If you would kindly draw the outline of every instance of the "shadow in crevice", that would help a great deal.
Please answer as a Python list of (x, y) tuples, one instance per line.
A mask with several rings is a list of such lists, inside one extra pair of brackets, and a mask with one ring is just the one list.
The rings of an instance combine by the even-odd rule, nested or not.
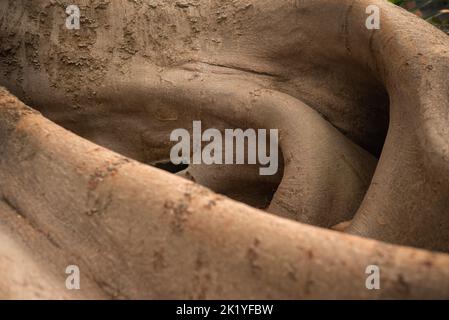
[(185, 164), (181, 164), (177, 165), (173, 163), (169, 160), (166, 161), (163, 161), (155, 163), (154, 166), (155, 167), (174, 174), (182, 171), (187, 169), (189, 165)]

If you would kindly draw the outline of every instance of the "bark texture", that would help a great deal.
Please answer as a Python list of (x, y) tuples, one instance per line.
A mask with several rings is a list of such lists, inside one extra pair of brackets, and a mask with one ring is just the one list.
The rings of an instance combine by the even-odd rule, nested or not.
[[(54, 288), (52, 297), (76, 297), (64, 290), (58, 270), (71, 263), (86, 271), (85, 287), (78, 293), (84, 297), (149, 298), (448, 298), (449, 289), (449, 257), (443, 252), (449, 252), (449, 130), (449, 38), (444, 33), (411, 14), (383, 0), (218, 1), (81, 1), (81, 30), (67, 30), (65, 24), (67, 1), (0, 1), (0, 83), (31, 107), (42, 112), (42, 116), (2, 89), (0, 103), (0, 230), (7, 244), (0, 249), (14, 261), (27, 261), (14, 277), (0, 284), (0, 294), (20, 296), (22, 278), (41, 271), (47, 276), (30, 284), (32, 297), (39, 297), (39, 286)], [(190, 182), (147, 165), (167, 161), (172, 144), (168, 135), (175, 128), (190, 128), (193, 120), (201, 120), (206, 128), (279, 128), (282, 168), (275, 177), (259, 177), (256, 166), (215, 166), (193, 165), (178, 174), (196, 182)], [(370, 291), (365, 288), (365, 268), (372, 263), (382, 267), (382, 290)], [(375, 4), (381, 9), (381, 29), (369, 31), (365, 26), (367, 6)], [(217, 192), (265, 211), (258, 210), (217, 194)], [(336, 226), (347, 233), (324, 230)]]

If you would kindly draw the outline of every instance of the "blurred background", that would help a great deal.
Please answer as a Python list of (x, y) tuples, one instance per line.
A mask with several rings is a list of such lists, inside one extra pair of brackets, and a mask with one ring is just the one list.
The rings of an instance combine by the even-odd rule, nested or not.
[(438, 27), (444, 31), (449, 35), (449, 0), (388, 0), (414, 13), (419, 16)]

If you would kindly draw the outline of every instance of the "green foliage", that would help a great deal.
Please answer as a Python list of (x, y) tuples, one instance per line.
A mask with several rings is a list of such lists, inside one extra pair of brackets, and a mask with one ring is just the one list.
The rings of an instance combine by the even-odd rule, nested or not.
[(445, 31), (449, 34), (449, 0), (389, 0), (389, 1), (410, 11), (414, 13)]
[(404, 1), (405, 0), (391, 0), (389, 1), (397, 5), (401, 5)]

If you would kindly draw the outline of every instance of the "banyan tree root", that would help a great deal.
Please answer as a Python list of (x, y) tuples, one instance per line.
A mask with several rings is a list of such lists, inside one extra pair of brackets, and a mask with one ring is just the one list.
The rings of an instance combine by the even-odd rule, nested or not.
[[(445, 254), (435, 253), (387, 244), (310, 226), (262, 212), (214, 193), (190, 181), (124, 157), (85, 140), (56, 125), (21, 103), (2, 89), (0, 93), (0, 149), (2, 156), (0, 163), (1, 199), (0, 203), (2, 248), (2, 267), (15, 277), (1, 277), (0, 289), (3, 296), (34, 298), (49, 296), (53, 298), (69, 297), (110, 298), (414, 298), (449, 298), (449, 257)], [(65, 290), (64, 267), (74, 264), (79, 266), (83, 278), (81, 290)], [(382, 290), (367, 290), (365, 268), (373, 263), (382, 270)]]
[[(25, 218), (22, 222), (8, 221), (5, 233), (16, 247), (30, 248), (30, 241), (13, 230), (23, 223), (47, 245), (57, 247), (45, 253), (55, 258), (35, 257), (35, 248), (17, 251), (17, 259), (55, 261), (55, 270), (70, 260), (78, 260), (90, 277), (91, 294), (118, 297), (261, 297), (265, 298), (334, 297), (442, 297), (447, 294), (447, 256), (395, 246), (307, 226), (292, 220), (327, 228), (335, 225), (351, 234), (407, 246), (449, 252), (448, 178), (449, 38), (440, 31), (403, 10), (381, 0), (227, 1), (126, 1), (81, 1), (81, 30), (65, 30), (65, 3), (58, 1), (1, 1), (0, 5), (0, 83), (51, 120), (82, 137), (123, 155), (114, 154), (67, 132), (18, 103), (5, 92), (2, 113), (0, 188), (5, 218), (14, 212)], [(216, 166), (192, 165), (180, 174), (202, 185), (271, 213), (264, 213), (212, 193), (193, 183), (134, 161), (151, 164), (167, 160), (171, 149), (170, 132), (177, 128), (190, 129), (193, 120), (201, 120), (206, 128), (279, 128), (282, 159), (278, 176), (261, 177), (252, 166)], [(380, 263), (387, 282), (380, 292), (369, 292), (363, 284), (365, 266)], [(377, 5), (381, 13), (381, 28), (373, 31), (365, 28), (367, 6)], [(59, 284), (48, 265), (48, 286)], [(29, 267), (41, 270), (36, 262)]]

